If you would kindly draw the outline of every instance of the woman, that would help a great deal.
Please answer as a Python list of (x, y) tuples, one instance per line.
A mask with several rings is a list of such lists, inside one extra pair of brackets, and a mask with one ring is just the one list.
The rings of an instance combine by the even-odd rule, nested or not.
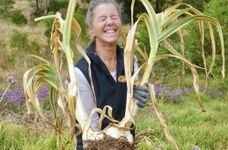
[[(94, 99), (92, 91), (90, 85), (90, 80), (88, 74), (88, 65), (85, 59), (83, 58), (77, 62), (75, 69), (76, 76), (78, 83), (79, 88), (79, 92), (84, 108), (89, 115), (94, 107), (103, 109), (104, 106), (108, 105), (113, 108), (113, 116), (115, 119), (120, 121), (124, 116), (125, 112), (126, 100), (126, 83), (121, 83), (117, 80), (120, 75), (124, 75), (123, 49), (118, 46), (117, 43), (120, 34), (121, 28), (121, 15), (120, 8), (114, 0), (91, 0), (87, 13), (87, 17), (86, 17), (89, 28), (90, 33), (93, 39), (92, 43), (91, 43), (87, 49), (87, 54), (91, 61), (92, 80), (94, 85), (95, 95), (96, 102)], [(149, 94), (147, 87), (136, 87), (134, 91), (134, 96), (138, 101), (137, 103), (139, 107), (143, 107), (147, 101)], [(77, 136), (77, 150), (82, 150), (82, 143), (81, 136)], [(92, 128), (97, 129), (97, 125), (98, 115), (93, 118)], [(107, 119), (104, 119), (102, 123), (102, 128), (104, 128), (111, 122)], [(134, 67), (137, 68), (137, 63)]]

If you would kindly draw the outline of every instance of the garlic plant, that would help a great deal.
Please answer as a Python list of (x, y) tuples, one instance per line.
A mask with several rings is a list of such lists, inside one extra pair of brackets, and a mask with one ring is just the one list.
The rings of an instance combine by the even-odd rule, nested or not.
[[(112, 118), (112, 108), (106, 106), (103, 110), (96, 108), (93, 109), (90, 115), (86, 114), (80, 101), (80, 97), (77, 93), (78, 89), (74, 71), (73, 53), (70, 46), (71, 28), (77, 38), (76, 45), (78, 51), (87, 61), (90, 65), (90, 61), (85, 52), (79, 44), (80, 31), (81, 31), (79, 23), (73, 18), (74, 11), (76, 6), (76, 0), (69, 0), (68, 10), (65, 21), (59, 14), (37, 18), (37, 20), (51, 18), (55, 18), (52, 29), (51, 38), (51, 47), (54, 58), (54, 64), (38, 56), (33, 56), (41, 61), (41, 63), (26, 71), (23, 78), (23, 82), (26, 98), (27, 96), (26, 105), (29, 113), (31, 113), (30, 103), (39, 114), (43, 120), (44, 120), (55, 129), (59, 136), (59, 140), (61, 140), (61, 130), (65, 122), (72, 130), (72, 136), (75, 135), (73, 131), (76, 126), (76, 119), (77, 119), (83, 134), (83, 141), (94, 140), (94, 141), (103, 139), (105, 134), (115, 138), (119, 138), (123, 136), (131, 143), (133, 143), (134, 139), (130, 132), (133, 123), (135, 126), (135, 118), (137, 111), (137, 106), (133, 96), (133, 88), (134, 84), (138, 84), (145, 85), (148, 81), (154, 65), (156, 61), (167, 58), (176, 58), (184, 62), (191, 70), (194, 78), (193, 80), (193, 84), (197, 97), (198, 103), (200, 104), (202, 111), (205, 111), (199, 96), (198, 75), (196, 69), (198, 67), (190, 62), (168, 42), (167, 38), (178, 31), (180, 36), (182, 39), (181, 29), (193, 21), (198, 21), (201, 33), (204, 33), (204, 22), (208, 25), (212, 41), (213, 53), (213, 59), (209, 69), (205, 68), (207, 76), (212, 70), (214, 64), (215, 50), (212, 25), (215, 25), (219, 34), (223, 59), (223, 66), (222, 75), (225, 76), (225, 68), (224, 47), (222, 31), (220, 26), (217, 20), (211, 17), (203, 15), (197, 10), (186, 4), (178, 4), (168, 8), (164, 13), (156, 14), (148, 0), (140, 0), (146, 9), (147, 12), (140, 15), (137, 21), (132, 25), (127, 37), (124, 52), (125, 77), (118, 79), (127, 81), (127, 99), (125, 117), (119, 122)], [(46, 117), (41, 109), (37, 95), (40, 86), (45, 83), (48, 84), (50, 88), (50, 103), (55, 117), (55, 121), (51, 121)], [(135, 37), (139, 21), (145, 23), (149, 35), (150, 49), (149, 58), (138, 46)], [(174, 145), (176, 149), (179, 149), (169, 132), (164, 120), (157, 109), (153, 85), (149, 85), (154, 108), (169, 141)], [(113, 122), (103, 130), (94, 131), (90, 126), (92, 116), (96, 113), (100, 113), (99, 126), (105, 117)], [(136, 49), (145, 57), (145, 62), (134, 75), (131, 75), (133, 67), (133, 59)], [(70, 81), (66, 89), (63, 83), (61, 71), (62, 63), (62, 54), (65, 54), (67, 62)], [(161, 55), (157, 55), (157, 51), (160, 43), (164, 43), (169, 53)], [(61, 108), (64, 118), (58, 120), (57, 108)], [(136, 78), (141, 70), (143, 70), (141, 83), (136, 82)], [(133, 9), (135, 0), (132, 0), (132, 15), (133, 13)], [(202, 46), (204, 43), (204, 34), (202, 34)], [(187, 7), (183, 9), (177, 9), (181, 6)], [(60, 148), (64, 148), (64, 146), (60, 144)], [(91, 79), (91, 70), (89, 73)], [(93, 90), (93, 83), (91, 83)]]
[[(146, 26), (149, 36), (150, 49), (149, 52), (149, 57), (147, 58), (148, 55), (139, 48), (140, 47), (136, 48), (139, 52), (145, 58), (144, 63), (139, 70), (143, 67), (142, 79), (140, 84), (143, 85), (147, 84), (154, 65), (157, 61), (168, 58), (176, 58), (180, 60), (188, 66), (191, 71), (193, 75), (193, 85), (196, 93), (197, 99), (202, 111), (205, 111), (202, 104), (200, 97), (199, 90), (199, 79), (198, 74), (196, 68), (200, 68), (192, 63), (184, 57), (182, 44), (182, 54), (175, 49), (168, 41), (168, 37), (175, 33), (179, 33), (180, 38), (183, 45), (183, 36), (181, 33), (182, 28), (186, 26), (190, 23), (194, 21), (198, 22), (201, 35), (202, 54), (204, 51), (204, 30), (205, 24), (207, 24), (210, 32), (213, 53), (212, 54), (212, 62), (209, 68), (207, 68), (205, 57), (203, 54), (204, 68), (207, 76), (211, 73), (214, 65), (215, 57), (215, 46), (214, 35), (212, 25), (215, 26), (219, 35), (220, 41), (223, 65), (222, 70), (222, 75), (224, 79), (225, 73), (225, 66), (224, 43), (223, 36), (221, 27), (218, 21), (212, 17), (206, 16), (194, 8), (189, 5), (185, 4), (177, 4), (165, 10), (164, 12), (157, 14), (155, 12), (148, 0), (140, 0), (146, 9), (147, 13), (144, 13), (139, 16), (137, 21), (133, 24), (127, 36), (124, 59), (125, 61), (125, 72), (127, 84), (128, 91), (127, 98), (126, 114), (124, 118), (120, 123), (121, 126), (125, 126), (129, 122), (134, 123), (134, 118), (136, 114), (136, 110), (134, 109), (136, 105), (133, 101), (132, 97), (133, 91), (132, 91), (134, 83), (135, 77), (138, 73), (137, 71), (131, 78), (131, 73), (133, 62), (134, 49), (135, 41), (134, 37), (138, 23), (142, 21)], [(149, 84), (150, 90), (153, 107), (155, 108), (157, 116), (159, 119), (164, 131), (167, 138), (174, 146), (177, 150), (179, 148), (175, 141), (171, 136), (166, 125), (164, 120), (158, 111), (156, 104), (155, 94), (153, 89), (153, 85)], [(158, 48), (160, 43), (164, 43), (169, 53), (161, 55), (157, 55)], [(133, 13), (133, 9), (135, 0), (132, 0), (132, 15)], [(178, 9), (182, 6), (187, 7), (183, 9)]]
[[(61, 133), (62, 128), (66, 125), (71, 128), (73, 138), (76, 139), (73, 135), (75, 135), (74, 130), (76, 126), (76, 118), (79, 123), (80, 128), (83, 133), (83, 141), (94, 140), (102, 140), (105, 134), (116, 137), (116, 138), (120, 137), (115, 131), (119, 129), (115, 125), (111, 125), (103, 131), (94, 131), (90, 126), (92, 116), (96, 113), (100, 113), (100, 125), (105, 116), (109, 119), (114, 123), (118, 122), (112, 118), (112, 109), (108, 105), (102, 110), (95, 107), (90, 116), (84, 110), (79, 97), (78, 92), (77, 82), (75, 76), (74, 69), (73, 52), (70, 46), (71, 28), (76, 38), (76, 46), (79, 53), (87, 60), (88, 64), (90, 64), (90, 61), (84, 50), (82, 48), (79, 43), (79, 38), (81, 30), (79, 23), (73, 18), (74, 11), (76, 6), (76, 0), (70, 0), (68, 5), (68, 9), (65, 21), (62, 17), (60, 13), (56, 13), (55, 15), (51, 15), (38, 18), (35, 20), (38, 21), (44, 19), (55, 18), (52, 28), (51, 37), (51, 47), (53, 55), (53, 63), (46, 60), (38, 56), (33, 55), (31, 56), (38, 59), (42, 62), (37, 65), (26, 71), (23, 77), (23, 84), (25, 92), (26, 98), (26, 106), (28, 111), (28, 115), (32, 113), (31, 106), (36, 110), (42, 119), (52, 127), (56, 132), (58, 136), (59, 148), (64, 149), (65, 145), (61, 141)], [(54, 120), (50, 120), (44, 114), (40, 106), (39, 100), (37, 95), (39, 88), (44, 84), (48, 84), (50, 88), (50, 102), (53, 112)], [(62, 54), (65, 54), (67, 62), (70, 81), (68, 84), (66, 89), (62, 80), (63, 76), (62, 75)], [(59, 117), (57, 111), (59, 107), (64, 115), (64, 118)], [(119, 132), (122, 137), (124, 135), (120, 132)], [(89, 73), (91, 79), (91, 70)], [(92, 87), (93, 90), (93, 83), (91, 83)], [(133, 139), (131, 136), (131, 142)], [(108, 115), (105, 113), (108, 112)]]
[[(73, 53), (70, 47), (71, 26), (77, 37), (80, 35), (81, 30), (79, 24), (73, 17), (74, 12), (76, 5), (76, 0), (69, 1), (69, 6), (65, 20), (62, 19), (61, 14), (57, 13), (53, 15), (41, 17), (35, 20), (40, 20), (50, 18), (55, 18), (52, 29), (51, 36), (51, 47), (53, 55), (53, 59), (54, 64), (38, 56), (33, 56), (41, 61), (41, 63), (37, 65), (26, 71), (23, 77), (23, 84), (25, 92), (26, 98), (26, 105), (29, 115), (31, 112), (31, 104), (39, 114), (41, 118), (45, 121), (57, 132), (58, 138), (58, 144), (59, 148), (64, 149), (65, 145), (61, 139), (61, 132), (62, 128), (66, 125), (71, 128), (73, 138), (75, 134), (74, 129), (76, 126), (76, 118), (75, 113), (76, 107), (77, 85), (75, 78), (74, 70), (74, 66)], [(54, 118), (54, 120), (51, 120), (46, 117), (40, 107), (39, 101), (37, 93), (42, 84), (48, 84), (50, 92), (50, 102)], [(62, 80), (63, 80), (62, 71), (62, 54), (65, 54), (67, 62), (70, 80), (67, 89), (65, 87)], [(61, 108), (64, 118), (62, 118), (62, 115), (58, 115), (58, 108)]]

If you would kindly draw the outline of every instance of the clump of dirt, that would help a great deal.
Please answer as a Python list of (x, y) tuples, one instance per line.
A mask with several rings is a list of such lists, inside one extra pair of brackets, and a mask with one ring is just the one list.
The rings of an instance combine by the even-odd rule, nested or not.
[(125, 137), (122, 137), (118, 139), (116, 139), (107, 135), (105, 135), (103, 140), (93, 141), (92, 140), (88, 141), (84, 141), (85, 150), (135, 150), (135, 146), (134, 145), (136, 144), (132, 143), (134, 144), (129, 143)]

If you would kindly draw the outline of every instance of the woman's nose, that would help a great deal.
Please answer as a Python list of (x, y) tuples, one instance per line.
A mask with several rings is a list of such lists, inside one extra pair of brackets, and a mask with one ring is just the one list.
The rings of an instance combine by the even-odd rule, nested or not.
[(110, 25), (113, 23), (113, 19), (110, 17), (108, 17), (107, 20), (107, 24)]

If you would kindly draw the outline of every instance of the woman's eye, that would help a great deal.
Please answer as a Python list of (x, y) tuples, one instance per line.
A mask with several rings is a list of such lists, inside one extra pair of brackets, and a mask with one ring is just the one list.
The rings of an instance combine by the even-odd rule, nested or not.
[(117, 19), (119, 17), (115, 15), (110, 17), (112, 18), (110, 19)]
[(98, 21), (101, 22), (105, 22), (108, 18), (112, 20), (117, 20), (118, 19), (118, 15), (113, 15), (109, 17), (103, 16), (98, 18)]
[(106, 20), (106, 17), (102, 17), (98, 19), (98, 21), (103, 22)]

